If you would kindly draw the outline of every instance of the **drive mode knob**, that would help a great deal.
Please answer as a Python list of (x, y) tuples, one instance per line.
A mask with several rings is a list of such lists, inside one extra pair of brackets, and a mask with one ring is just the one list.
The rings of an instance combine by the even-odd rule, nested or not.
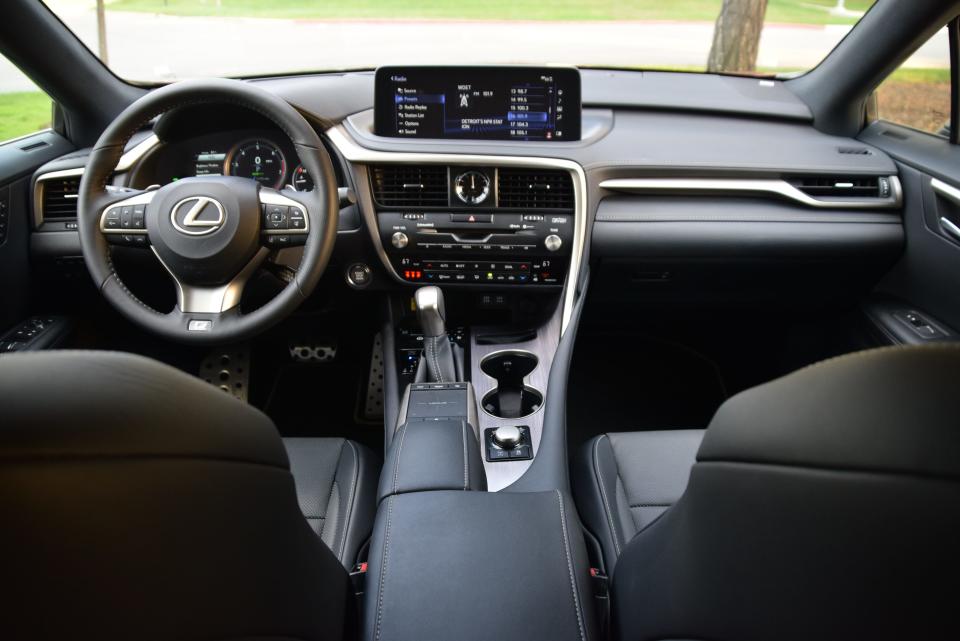
[(562, 245), (562, 240), (559, 236), (555, 234), (551, 234), (546, 237), (544, 242), (547, 250), (551, 251), (555, 251), (559, 250)]
[(515, 426), (501, 426), (496, 429), (493, 434), (493, 440), (495, 444), (504, 449), (512, 449), (520, 444), (522, 436), (521, 431)]
[(391, 242), (394, 247), (398, 249), (404, 249), (408, 244), (409, 240), (406, 234), (398, 231), (393, 234), (391, 238)]

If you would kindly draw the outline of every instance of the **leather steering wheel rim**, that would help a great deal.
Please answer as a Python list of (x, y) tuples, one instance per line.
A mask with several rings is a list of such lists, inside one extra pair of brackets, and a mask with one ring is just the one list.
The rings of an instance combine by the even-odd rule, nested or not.
[[(339, 209), (335, 176), (331, 160), (317, 132), (295, 108), (281, 98), (247, 82), (223, 79), (183, 81), (153, 90), (127, 107), (105, 130), (91, 152), (81, 180), (78, 198), (78, 228), (84, 260), (98, 289), (119, 312), (134, 323), (169, 339), (192, 344), (213, 344), (244, 340), (265, 330), (290, 314), (312, 293), (326, 268), (335, 244)], [(302, 258), (295, 277), (270, 301), (248, 314), (240, 314), (238, 302), (229, 309), (216, 311), (183, 311), (180, 303), (169, 313), (158, 312), (141, 301), (126, 287), (114, 268), (108, 243), (101, 226), (101, 218), (109, 206), (132, 195), (108, 190), (107, 186), (130, 138), (152, 119), (174, 108), (208, 103), (224, 103), (242, 106), (263, 115), (277, 125), (290, 139), (301, 162), (314, 181), (314, 189), (308, 192), (283, 191), (283, 197), (305, 208), (308, 225)], [(148, 205), (147, 216), (168, 215), (150, 210)], [(178, 286), (182, 295), (182, 285), (171, 271)]]

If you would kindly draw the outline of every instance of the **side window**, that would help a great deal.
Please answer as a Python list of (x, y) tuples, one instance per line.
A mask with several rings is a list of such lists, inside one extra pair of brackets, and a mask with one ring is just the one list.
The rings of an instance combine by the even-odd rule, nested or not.
[(50, 98), (32, 83), (28, 77), (4, 57), (0, 56), (0, 143), (51, 127), (52, 105)]
[(948, 138), (951, 115), (951, 55), (948, 28), (944, 27), (909, 58), (876, 89), (877, 118)]

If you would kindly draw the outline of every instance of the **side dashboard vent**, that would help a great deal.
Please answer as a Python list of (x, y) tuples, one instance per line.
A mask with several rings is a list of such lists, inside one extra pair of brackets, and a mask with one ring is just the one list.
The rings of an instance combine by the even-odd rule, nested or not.
[(42, 191), (42, 211), (44, 219), (69, 218), (77, 218), (77, 203), (80, 181), (80, 177), (74, 177), (50, 179), (42, 181), (41, 185)]
[(371, 173), (375, 200), (379, 205), (387, 207), (428, 207), (435, 206), (444, 207), (449, 205), (449, 188), (447, 166), (438, 166), (385, 165), (372, 167)]
[(793, 179), (789, 181), (798, 189), (811, 197), (820, 198), (888, 198), (890, 194), (890, 182), (887, 177), (867, 176), (807, 176)]
[(498, 206), (509, 208), (542, 209), (574, 209), (574, 196), (572, 178), (568, 172), (560, 170), (553, 171), (543, 170), (505, 168), (499, 171), (498, 184)]

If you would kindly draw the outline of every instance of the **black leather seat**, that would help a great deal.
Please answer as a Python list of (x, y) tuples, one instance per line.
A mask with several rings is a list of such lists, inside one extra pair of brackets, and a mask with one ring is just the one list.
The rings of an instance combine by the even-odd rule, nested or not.
[(689, 473), (704, 434), (704, 430), (671, 430), (604, 434), (590, 440), (582, 450), (574, 468), (573, 490), (581, 517), (601, 547), (605, 571), (612, 575), (617, 559), (625, 546), (680, 498), (685, 490)]
[[(633, 470), (658, 455), (652, 451), (636, 454), (643, 447), (668, 451), (678, 467), (658, 480), (670, 491), (689, 469), (689, 479), (680, 499), (656, 519), (636, 522), (639, 532), (621, 547), (611, 584), (612, 628), (617, 639), (847, 639), (960, 638), (960, 623), (954, 613), (960, 559), (956, 542), (960, 524), (960, 344), (872, 350), (826, 361), (732, 397), (720, 408), (705, 433), (693, 465), (660, 437), (610, 437), (610, 449), (621, 479), (637, 479)], [(595, 534), (611, 527), (598, 517), (604, 513), (582, 472), (578, 478), (583, 519)], [(603, 443), (598, 441), (596, 470), (607, 471)], [(590, 480), (597, 489), (617, 482)], [(620, 509), (619, 522), (633, 518)], [(616, 508), (606, 511), (618, 523)]]
[[(5, 594), (1, 638), (195, 639), (284, 638), (336, 640), (356, 637), (358, 611), (345, 567), (368, 532), (376, 500), (376, 473), (363, 449), (343, 439), (307, 439), (282, 442), (272, 422), (264, 414), (175, 369), (133, 355), (100, 352), (47, 352), (0, 356), (0, 505)], [(299, 498), (289, 469), (288, 450), (301, 491)], [(312, 530), (300, 508), (314, 521)]]
[(296, 487), (299, 505), (309, 524), (348, 570), (354, 565), (361, 547), (370, 536), (376, 512), (376, 489), (379, 481), (380, 465), (370, 450), (352, 441), (341, 438), (286, 438), (284, 441)]

